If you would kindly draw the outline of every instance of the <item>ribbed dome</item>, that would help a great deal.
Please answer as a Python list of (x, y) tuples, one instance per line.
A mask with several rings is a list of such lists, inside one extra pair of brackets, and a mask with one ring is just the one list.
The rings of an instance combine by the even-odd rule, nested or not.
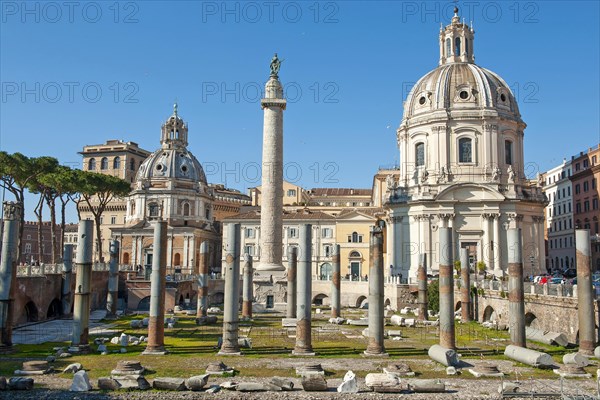
[(510, 89), (504, 80), (493, 72), (472, 63), (457, 62), (441, 65), (424, 76), (417, 82), (409, 94), (404, 105), (404, 120), (413, 116), (433, 111), (442, 110), (446, 111), (495, 109), (500, 113), (509, 114), (512, 118), (521, 119), (517, 103)]
[(192, 153), (182, 146), (177, 148), (169, 149), (162, 148), (156, 151), (141, 164), (136, 176), (136, 181), (160, 180), (162, 179), (166, 180), (175, 179), (189, 180), (195, 182), (200, 182), (205, 185), (207, 184), (206, 176), (201, 165)]

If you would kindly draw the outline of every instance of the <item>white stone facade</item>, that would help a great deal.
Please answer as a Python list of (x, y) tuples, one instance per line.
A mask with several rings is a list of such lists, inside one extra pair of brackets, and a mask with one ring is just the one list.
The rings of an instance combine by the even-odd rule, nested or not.
[(547, 230), (548, 242), (548, 255), (547, 264), (550, 270), (562, 272), (570, 268), (575, 268), (575, 229), (575, 222), (573, 219), (573, 203), (572, 182), (570, 179), (572, 168), (571, 161), (564, 160), (562, 164), (548, 171), (544, 174), (545, 178), (545, 183), (544, 190), (549, 201), (546, 211)]
[(394, 270), (400, 272), (404, 277), (415, 278), (420, 253), (428, 254), (428, 272), (436, 273), (439, 261), (438, 232), (440, 227), (452, 227), (454, 231), (454, 257), (458, 260), (458, 248), (468, 247), (472, 264), (482, 259), (489, 270), (499, 274), (507, 268), (508, 245), (506, 241), (506, 229), (517, 226), (522, 229), (525, 260), (531, 260), (526, 266), (525, 273), (545, 271), (545, 257), (543, 227), (543, 208), (546, 200), (540, 188), (531, 184), (524, 173), (523, 137), (526, 124), (522, 121), (516, 100), (507, 84), (496, 74), (474, 64), (473, 48), (474, 30), (460, 21), (457, 12), (449, 25), (440, 31), (440, 65), (417, 82), (405, 101), (403, 118), (397, 132), (400, 160), (398, 180), (388, 183), (387, 204), (390, 208), (388, 235), (393, 237), (394, 248), (391, 252)]

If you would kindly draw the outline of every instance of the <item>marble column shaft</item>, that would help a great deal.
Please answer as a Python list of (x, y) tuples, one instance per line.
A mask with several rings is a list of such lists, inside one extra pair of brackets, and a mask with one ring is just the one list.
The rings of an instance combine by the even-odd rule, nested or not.
[(155, 354), (157, 355), (166, 354), (164, 343), (165, 292), (166, 287), (167, 239), (167, 222), (159, 220), (155, 222), (153, 242), (153, 251), (151, 281), (151, 292), (149, 318), (147, 347), (142, 354)]
[(72, 347), (78, 347), (80, 351), (85, 352), (89, 346), (88, 341), (89, 327), (91, 284), (93, 245), (93, 220), (80, 220), (78, 230), (78, 243), (76, 259), (76, 279), (74, 301)]
[(241, 228), (240, 224), (234, 224), (230, 223), (226, 225), (227, 233), (227, 238), (224, 251), (225, 261), (222, 269), (225, 274), (225, 291), (223, 325), (223, 339), (221, 348), (218, 354), (223, 355), (239, 355), (241, 354), (238, 342), (239, 316), (239, 289), (240, 267), (240, 254)]
[(297, 274), (297, 283), (296, 342), (294, 350), (291, 354), (298, 355), (315, 355), (312, 348), (311, 327), (312, 280), (312, 226), (309, 224), (302, 224), (299, 230), (299, 242), (300, 246), (299, 253), (299, 258)]

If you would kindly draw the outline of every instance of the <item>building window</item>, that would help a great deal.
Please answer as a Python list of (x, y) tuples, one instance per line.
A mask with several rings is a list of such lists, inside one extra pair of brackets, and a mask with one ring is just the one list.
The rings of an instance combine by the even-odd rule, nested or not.
[(96, 170), (96, 160), (93, 158), (91, 158), (88, 162), (88, 170), (92, 171)]
[(244, 248), (245, 254), (248, 254), (250, 256), (254, 256), (254, 246), (252, 245), (246, 245)]
[(135, 170), (135, 159), (132, 158), (130, 161), (130, 169), (131, 171)]
[(569, 197), (571, 194), (570, 186), (568, 187), (567, 188), (567, 193)]
[(25, 244), (25, 248), (24, 250), (25, 254), (31, 254), (32, 247), (31, 243), (27, 243)]
[(576, 209), (576, 213), (581, 213), (581, 203), (577, 202), (576, 204), (575, 211)]
[(287, 197), (295, 197), (296, 195), (296, 190), (294, 189), (288, 189), (287, 193)]
[(465, 54), (468, 55), (469, 53), (469, 43), (468, 38), (465, 38), (465, 46), (464, 44)]
[(111, 224), (114, 224), (112, 225), (116, 224), (116, 221), (117, 217), (115, 216), (111, 216)]
[(587, 200), (585, 200), (583, 204), (584, 204), (584, 212), (590, 211), (589, 210), (589, 201)]
[(587, 168), (589, 165), (589, 163), (587, 159), (584, 159), (583, 162), (583, 168)]
[(592, 165), (595, 165), (597, 161), (597, 157), (596, 156), (592, 156)]
[(417, 143), (415, 146), (415, 153), (416, 167), (421, 166), (425, 165), (425, 164), (424, 143)]
[(332, 251), (332, 246), (330, 245), (324, 245), (323, 248), (323, 252), (325, 257), (331, 257), (333, 252)]
[(505, 164), (510, 165), (512, 165), (513, 161), (513, 151), (512, 142), (507, 140), (506, 142), (505, 140)]
[(579, 194), (580, 192), (580, 186), (581, 185), (577, 184), (575, 186), (575, 194)]
[(472, 140), (468, 138), (463, 138), (459, 139), (459, 162), (464, 163), (468, 163), (472, 162)]
[(298, 229), (296, 228), (291, 228), (290, 226), (288, 233), (289, 231), (289, 238), (298, 238)]
[(459, 37), (455, 38), (455, 54), (456, 56), (460, 56), (461, 48), (461, 41)]
[(584, 181), (583, 184), (583, 191), (586, 192), (589, 190), (589, 183), (588, 181)]
[(120, 169), (121, 161), (120, 156), (119, 158), (118, 156), (113, 159), (113, 169), (117, 170)]
[(448, 38), (446, 40), (446, 56), (449, 57), (452, 55), (451, 48), (451, 40), (452, 39)]
[(159, 215), (159, 205), (156, 203), (150, 203), (148, 206), (148, 212), (150, 217), (158, 217)]
[(351, 243), (362, 243), (363, 235), (359, 235), (357, 232), (353, 232), (352, 234), (348, 236), (348, 242)]
[(190, 214), (190, 204), (186, 202), (184, 203), (183, 204), (183, 211), (182, 209), (183, 216), (189, 216)]
[(575, 167), (575, 171), (579, 171), (580, 169), (580, 164), (578, 163), (576, 163)]
[(254, 228), (246, 228), (245, 233), (245, 238), (254, 238), (255, 236), (255, 232)]
[(107, 157), (103, 157), (101, 160), (101, 170), (105, 170), (108, 169), (108, 159)]
[(208, 207), (206, 207), (205, 212), (205, 218), (206, 220), (210, 220), (210, 208)]
[(332, 238), (333, 236), (333, 232), (332, 228), (322, 228), (322, 238)]
[(594, 210), (598, 210), (598, 198), (594, 198), (593, 200), (592, 198), (592, 209)]

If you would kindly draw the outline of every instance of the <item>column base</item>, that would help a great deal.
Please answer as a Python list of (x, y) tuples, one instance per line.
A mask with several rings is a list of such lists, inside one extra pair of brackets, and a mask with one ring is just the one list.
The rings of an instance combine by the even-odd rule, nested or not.
[(362, 354), (363, 357), (385, 358), (390, 356), (389, 355), (389, 354), (385, 352), (377, 353), (372, 353), (367, 351), (369, 350), (365, 350)]
[(144, 355), (165, 355), (169, 353), (164, 347), (157, 347), (155, 348), (150, 348), (152, 349), (147, 348), (140, 354)]
[(217, 355), (224, 356), (241, 356), (243, 352), (239, 351), (224, 351), (222, 350), (218, 352)]
[(291, 353), (292, 356), (297, 356), (301, 357), (302, 356), (311, 357), (316, 355), (316, 353), (314, 351), (310, 350), (293, 350)]
[(82, 345), (75, 345), (71, 346), (68, 348), (68, 352), (74, 354), (89, 354), (91, 351), (90, 346), (89, 344), (86, 344)]
[(259, 263), (255, 270), (256, 271), (260, 272), (265, 271), (285, 271), (286, 269), (283, 265), (279, 264), (265, 263)]
[(17, 350), (16, 346), (12, 345), (0, 345), (0, 354), (5, 355), (12, 354), (17, 352)]

